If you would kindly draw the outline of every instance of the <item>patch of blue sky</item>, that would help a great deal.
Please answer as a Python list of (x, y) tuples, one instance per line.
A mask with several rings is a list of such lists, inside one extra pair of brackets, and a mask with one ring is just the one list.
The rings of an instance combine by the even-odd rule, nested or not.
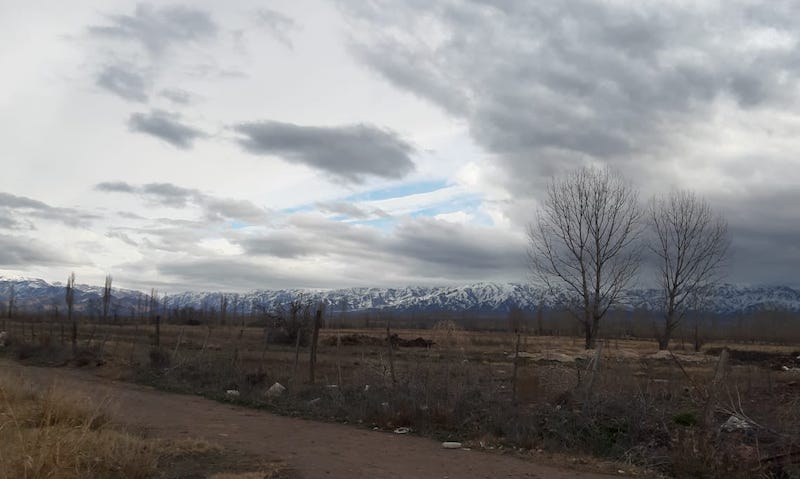
[(430, 180), (428, 181), (415, 182), (402, 184), (380, 189), (357, 193), (344, 198), (345, 201), (355, 202), (376, 201), (401, 197), (424, 193), (435, 191), (449, 186), (445, 180)]
[(456, 212), (461, 211), (477, 216), (478, 211), (482, 203), (482, 198), (477, 195), (465, 195), (444, 203), (432, 205), (418, 210), (408, 215), (414, 218), (423, 217), (435, 217), (436, 215)]
[(317, 209), (313, 204), (305, 204), (292, 207), (279, 210), (280, 213), (284, 214), (289, 215), (297, 213), (305, 213), (313, 211)]
[(239, 221), (234, 220), (230, 222), (230, 228), (234, 230), (239, 230), (247, 227), (250, 226), (249, 224)]
[(485, 212), (482, 208), (476, 208), (475, 210), (470, 212), (474, 215), (471, 223), (475, 225), (490, 227), (495, 225), (494, 221), (490, 215)]
[(372, 227), (385, 232), (390, 232), (398, 222), (398, 220), (394, 218), (377, 218), (366, 220), (354, 221), (353, 224), (363, 225)]

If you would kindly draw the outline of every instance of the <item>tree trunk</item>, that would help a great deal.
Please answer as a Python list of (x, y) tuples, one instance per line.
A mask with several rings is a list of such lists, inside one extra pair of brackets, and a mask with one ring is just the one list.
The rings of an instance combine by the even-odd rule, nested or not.
[(666, 350), (668, 349), (674, 327), (674, 325), (670, 324), (669, 320), (666, 321), (664, 333), (658, 338), (658, 342), (659, 350)]
[(599, 329), (600, 318), (593, 318), (586, 321), (585, 324), (585, 349), (590, 350), (595, 349), (596, 345), (597, 334)]
[(668, 349), (672, 334), (677, 325), (677, 321), (675, 318), (675, 311), (668, 311), (666, 315), (665, 314), (664, 330), (663, 334), (659, 335), (658, 339), (659, 350), (666, 350)]

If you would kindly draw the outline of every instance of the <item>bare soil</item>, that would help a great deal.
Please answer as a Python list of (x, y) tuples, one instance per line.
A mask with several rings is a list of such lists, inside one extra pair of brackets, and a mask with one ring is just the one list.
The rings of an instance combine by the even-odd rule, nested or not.
[(215, 402), (201, 397), (166, 393), (147, 387), (103, 378), (86, 371), (23, 366), (3, 360), (0, 367), (17, 369), (30, 381), (44, 385), (56, 382), (75, 391), (82, 391), (95, 400), (112, 399), (111, 415), (115, 421), (136, 429), (142, 429), (149, 435), (171, 439), (192, 438), (208, 440), (230, 450), (242, 452), (274, 465), (283, 472), (280, 477), (325, 478), (369, 477), (374, 478), (569, 478), (586, 479), (620, 477), (538, 464), (517, 456), (477, 451), (443, 449), (440, 443), (425, 438), (374, 431), (338, 424), (317, 422), (275, 415), (262, 411)]

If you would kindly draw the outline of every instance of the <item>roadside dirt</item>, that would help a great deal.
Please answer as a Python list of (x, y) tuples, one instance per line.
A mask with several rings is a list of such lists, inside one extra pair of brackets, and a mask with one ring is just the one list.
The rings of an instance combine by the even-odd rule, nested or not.
[(144, 429), (148, 435), (172, 439), (189, 438), (205, 439), (221, 446), (254, 455), (265, 461), (285, 463), (293, 476), (307, 479), (364, 477), (369, 478), (510, 478), (595, 479), (619, 477), (541, 465), (512, 456), (474, 451), (443, 449), (440, 443), (424, 438), (365, 430), (350, 426), (277, 416), (266, 412), (215, 402), (201, 397), (166, 393), (139, 385), (109, 380), (81, 370), (27, 367), (2, 360), (0, 367), (18, 371), (31, 382), (45, 386), (54, 382), (78, 391), (85, 391), (93, 401), (111, 400), (110, 412), (114, 420), (136, 429)]

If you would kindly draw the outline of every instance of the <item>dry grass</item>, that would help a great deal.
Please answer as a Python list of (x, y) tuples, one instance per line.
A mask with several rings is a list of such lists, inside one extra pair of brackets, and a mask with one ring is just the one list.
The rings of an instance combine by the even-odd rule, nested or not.
[[(22, 377), (8, 372), (0, 372), (0, 479), (28, 479), (117, 478), (130, 479), (160, 477), (177, 477), (168, 469), (175, 460), (188, 458), (192, 461), (199, 461), (208, 456), (220, 457), (226, 454), (221, 448), (205, 441), (189, 439), (177, 441), (145, 438), (129, 433), (110, 423), (105, 410), (109, 404), (95, 404), (74, 392), (55, 386), (44, 389), (37, 389)], [(267, 472), (257, 477), (273, 477)]]
[(156, 468), (158, 456), (153, 443), (109, 426), (107, 417), (100, 408), (87, 405), (86, 400), (67, 391), (52, 387), (44, 391), (38, 391), (20, 377), (4, 373), (0, 375), (0, 478), (56, 478), (61, 479), (90, 477), (99, 478), (151, 478)]

